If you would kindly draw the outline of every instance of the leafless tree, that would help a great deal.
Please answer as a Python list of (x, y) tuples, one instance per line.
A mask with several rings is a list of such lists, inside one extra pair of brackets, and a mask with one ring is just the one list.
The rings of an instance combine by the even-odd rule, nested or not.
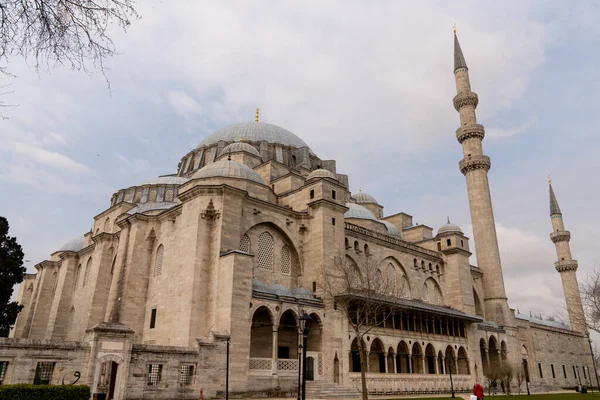
[(370, 256), (365, 255), (365, 261), (360, 265), (345, 260), (339, 256), (335, 256), (332, 268), (326, 269), (323, 274), (324, 288), (325, 295), (338, 311), (343, 313), (357, 339), (360, 361), (362, 396), (363, 400), (368, 400), (368, 392), (365, 374), (368, 362), (364, 338), (373, 328), (385, 326), (387, 320), (391, 319), (398, 306), (396, 301), (406, 294), (405, 281), (399, 271), (391, 273), (372, 266)]
[(116, 50), (110, 35), (111, 24), (126, 29), (130, 24), (130, 18), (140, 18), (134, 7), (134, 0), (0, 0), (0, 63), (5, 64), (14, 56), (21, 56), (28, 60), (33, 60), (35, 68), (52, 68), (58, 65), (67, 65), (72, 69), (88, 71), (89, 60), (99, 71), (104, 72), (104, 60), (115, 54)]
[(589, 274), (584, 282), (580, 286), (585, 317), (588, 328), (600, 333), (600, 271), (595, 270)]
[(526, 379), (525, 371), (522, 365), (518, 365), (515, 369), (514, 378), (516, 382), (518, 391), (518, 394), (521, 395), (521, 387), (523, 383)]
[(517, 368), (507, 362), (502, 365), (501, 370), (501, 378), (504, 383), (505, 391), (506, 395), (511, 395), (511, 388), (512, 382), (515, 377)]

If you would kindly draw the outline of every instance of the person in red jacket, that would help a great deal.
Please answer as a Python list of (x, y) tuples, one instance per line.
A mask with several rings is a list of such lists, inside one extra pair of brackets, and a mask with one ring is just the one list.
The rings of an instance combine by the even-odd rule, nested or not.
[(484, 394), (483, 387), (478, 383), (477, 382), (474, 386), (473, 393), (477, 398), (479, 400), (483, 400), (484, 398)]

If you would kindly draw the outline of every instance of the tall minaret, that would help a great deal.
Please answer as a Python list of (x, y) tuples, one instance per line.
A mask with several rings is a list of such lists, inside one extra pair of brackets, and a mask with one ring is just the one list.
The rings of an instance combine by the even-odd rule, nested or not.
[(553, 190), (552, 185), (549, 178), (550, 214), (553, 231), (550, 235), (551, 240), (555, 243), (558, 260), (555, 264), (556, 270), (560, 273), (571, 327), (572, 330), (585, 333), (587, 328), (582, 305), (576, 273), (578, 266), (577, 261), (572, 259), (570, 247), (569, 243), (570, 239), (570, 232), (565, 230), (561, 212)]
[(504, 325), (510, 321), (509, 317), (510, 313), (505, 292), (501, 263), (487, 173), (490, 168), (490, 158), (483, 153), (482, 142), (484, 135), (484, 127), (477, 123), (475, 110), (478, 104), (478, 95), (471, 91), (468, 69), (455, 30), (454, 35), (454, 70), (457, 92), (453, 100), (454, 106), (459, 113), (461, 126), (456, 130), (456, 135), (463, 148), (464, 157), (459, 163), (460, 170), (466, 178), (477, 260), (478, 265), (483, 271), (482, 281), (484, 292), (485, 318)]

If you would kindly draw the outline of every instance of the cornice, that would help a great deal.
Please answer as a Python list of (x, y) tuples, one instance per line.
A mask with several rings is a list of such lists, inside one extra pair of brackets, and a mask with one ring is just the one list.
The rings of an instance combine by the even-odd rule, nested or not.
[(456, 135), (458, 142), (462, 144), (465, 140), (473, 138), (477, 138), (478, 139), (483, 140), (485, 136), (485, 131), (483, 125), (477, 124), (470, 124), (463, 126), (459, 127), (456, 131)]
[(443, 249), (442, 252), (445, 256), (446, 255), (460, 254), (464, 256), (469, 257), (473, 254), (472, 253), (464, 249), (457, 247), (453, 247), (451, 248)]
[(467, 159), (462, 159), (459, 163), (460, 172), (464, 175), (472, 171), (482, 169), (486, 171), (486, 172), (490, 169), (491, 165), (491, 161), (489, 157), (484, 155), (475, 155)]
[(557, 271), (561, 273), (564, 272), (572, 271), (576, 271), (578, 267), (578, 262), (575, 260), (563, 260), (555, 262), (555, 267)]
[(557, 232), (553, 232), (549, 235), (553, 243), (555, 243), (565, 241), (569, 242), (571, 236), (569, 231), (555, 231)]
[(468, 106), (472, 106), (476, 108), (478, 104), (478, 95), (474, 92), (461, 92), (456, 95), (453, 99), (453, 103), (456, 111), (459, 111), (461, 107)]

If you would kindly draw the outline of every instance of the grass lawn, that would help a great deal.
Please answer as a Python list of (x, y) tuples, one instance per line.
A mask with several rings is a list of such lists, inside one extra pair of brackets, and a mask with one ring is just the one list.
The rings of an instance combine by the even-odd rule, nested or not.
[[(545, 394), (534, 394), (527, 396), (526, 392), (520, 396), (516, 395), (512, 396), (496, 395), (498, 396), (487, 396), (487, 392), (485, 395), (485, 399), (493, 398), (499, 400), (500, 400), (506, 397), (521, 397), (525, 400), (525, 398), (532, 398), (532, 400), (591, 400), (600, 398), (600, 395), (595, 390), (593, 394), (588, 393), (583, 395), (577, 392), (569, 393)], [(444, 397), (435, 397), (429, 398), (425, 397), (409, 398), (387, 399), (385, 400), (451, 400), (451, 396), (446, 396)], [(456, 394), (456, 399), (468, 399), (470, 395), (462, 393), (460, 394)]]

